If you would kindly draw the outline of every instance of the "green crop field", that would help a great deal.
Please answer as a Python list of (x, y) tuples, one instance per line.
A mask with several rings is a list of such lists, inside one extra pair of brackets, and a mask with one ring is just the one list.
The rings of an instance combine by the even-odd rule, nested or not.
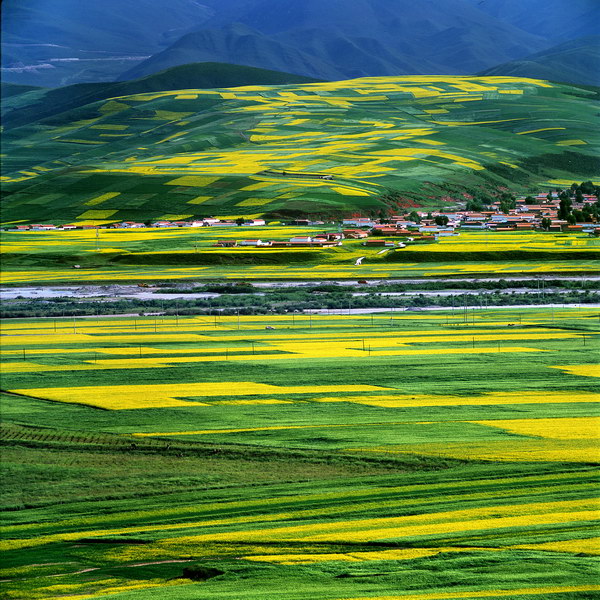
[(597, 178), (598, 127), (594, 91), (530, 79), (507, 77), (409, 76), (401, 77), (374, 77), (348, 81), (206, 90), (196, 89), (135, 94), (94, 102), (38, 121), (30, 113), (44, 103), (38, 91), (8, 97), (7, 110), (27, 112), (29, 124), (4, 131), (3, 180), (3, 218), (7, 221), (40, 221), (100, 223), (126, 219), (182, 219), (195, 216), (282, 216), (298, 214), (338, 215), (359, 212), (388, 212), (421, 205), (443, 205), (448, 198), (506, 187), (518, 191)]
[(515, 599), (591, 600), (598, 597), (598, 411), (598, 342), (600, 313), (594, 308), (397, 312), (378, 316), (305, 315), (237, 317), (165, 317), (11, 320), (3, 326), (3, 485), (4, 527), (3, 596), (12, 600), (72, 599), (261, 600), (384, 600)]
[[(555, 273), (580, 274), (594, 272), (599, 268), (600, 240), (583, 233), (507, 232), (464, 232), (459, 235), (441, 238), (436, 243), (418, 244), (382, 253), (380, 247), (364, 247), (360, 240), (345, 239), (342, 246), (327, 248), (291, 248), (213, 247), (217, 240), (242, 240), (252, 238), (267, 240), (286, 240), (297, 235), (312, 235), (333, 229), (329, 226), (295, 227), (276, 226), (258, 227), (121, 230), (101, 230), (96, 238), (96, 230), (68, 231), (2, 232), (0, 249), (4, 268), (3, 283), (8, 284), (176, 280), (217, 278), (262, 280), (287, 279), (336, 279), (359, 278), (468, 276)], [(360, 256), (363, 262), (355, 265)]]

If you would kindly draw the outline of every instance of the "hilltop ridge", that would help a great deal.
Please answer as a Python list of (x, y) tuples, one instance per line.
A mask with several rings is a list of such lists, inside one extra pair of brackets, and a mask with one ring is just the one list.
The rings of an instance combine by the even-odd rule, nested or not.
[(318, 80), (294, 74), (231, 64), (208, 62), (176, 66), (138, 79), (113, 83), (97, 83), (77, 84), (60, 88), (49, 89), (3, 83), (3, 97), (20, 96), (2, 104), (2, 116), (4, 127), (8, 129), (20, 126), (107, 98), (171, 90), (194, 89), (229, 88), (256, 84), (260, 85), (297, 84), (314, 82)]
[(102, 100), (6, 131), (3, 185), (3, 212), (5, 220), (75, 220), (99, 222), (200, 217), (319, 215), (387, 212), (413, 206), (429, 206), (505, 189), (522, 191), (557, 184), (552, 182), (594, 179), (599, 171), (597, 114), (594, 91), (532, 79), (501, 77), (412, 76), (372, 78), (323, 83), (149, 92)]

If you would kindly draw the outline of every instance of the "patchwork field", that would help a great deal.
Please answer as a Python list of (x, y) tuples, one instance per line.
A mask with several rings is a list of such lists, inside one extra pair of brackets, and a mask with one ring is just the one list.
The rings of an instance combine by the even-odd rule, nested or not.
[[(598, 178), (595, 91), (531, 79), (507, 77), (407, 76), (403, 77), (373, 77), (347, 81), (278, 86), (255, 86), (210, 90), (195, 89), (131, 95), (100, 101), (19, 127), (10, 127), (4, 134), (3, 213), (5, 220), (105, 223), (118, 220), (179, 219), (204, 216), (317, 214), (324, 215), (388, 211), (421, 205), (442, 205), (449, 197), (506, 187), (517, 190), (556, 186), (557, 182)], [(12, 96), (5, 101), (6, 111), (32, 110), (41, 99), (37, 93)]]
[[(590, 273), (600, 268), (600, 239), (581, 233), (509, 232), (464, 232), (456, 236), (440, 238), (436, 243), (420, 244), (382, 253), (380, 247), (364, 247), (359, 240), (344, 240), (343, 246), (330, 248), (260, 248), (244, 247), (226, 248), (212, 247), (219, 240), (241, 240), (255, 238), (266, 240), (286, 240), (297, 235), (312, 235), (329, 230), (338, 230), (331, 225), (308, 227), (290, 227), (275, 225), (263, 227), (147, 229), (131, 230), (99, 230), (98, 238), (95, 230), (63, 231), (7, 232), (0, 233), (0, 250), (4, 267), (3, 283), (8, 284), (102, 281), (145, 281), (211, 278), (264, 280), (277, 279), (323, 279), (409, 277), (526, 273)], [(361, 265), (354, 264), (359, 257), (365, 257)], [(74, 272), (74, 264), (79, 264), (81, 268)]]
[(3, 450), (6, 559), (1, 573), (7, 597), (15, 600), (56, 598), (185, 599), (314, 600), (585, 599), (597, 598), (598, 508), (598, 342), (600, 315), (596, 309), (548, 309), (497, 310), (410, 312), (362, 316), (320, 315), (9, 320), (3, 327)]

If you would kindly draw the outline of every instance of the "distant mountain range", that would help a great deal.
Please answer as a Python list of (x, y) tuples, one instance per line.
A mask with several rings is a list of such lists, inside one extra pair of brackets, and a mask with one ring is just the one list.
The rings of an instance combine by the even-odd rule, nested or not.
[(544, 79), (555, 81), (563, 81), (568, 77), (568, 82), (578, 84), (600, 86), (600, 36), (588, 36), (564, 43), (522, 59), (508, 62), (484, 71), (480, 75), (495, 75), (525, 77)]
[[(2, 7), (3, 81), (19, 84), (55, 87), (77, 83), (137, 79), (174, 66), (196, 62), (222, 62), (292, 73), (316, 79), (335, 80), (365, 76), (415, 74), (470, 74), (522, 60), (579, 37), (595, 35), (595, 26), (600, 20), (600, 6), (596, 0), (368, 0), (172, 0), (168, 3), (146, 0), (124, 3), (119, 0), (83, 4), (78, 0), (5, 0)], [(552, 68), (554, 80), (569, 81), (574, 54), (567, 61), (557, 60)], [(585, 78), (587, 59), (579, 70)]]

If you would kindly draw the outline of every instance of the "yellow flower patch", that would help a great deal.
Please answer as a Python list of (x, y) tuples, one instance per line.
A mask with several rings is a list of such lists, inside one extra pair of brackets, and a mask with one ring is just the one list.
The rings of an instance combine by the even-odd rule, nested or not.
[(269, 198), (248, 198), (248, 199), (238, 202), (236, 206), (242, 207), (249, 206), (261, 206), (269, 203), (273, 200)]
[(120, 192), (110, 192), (101, 195), (90, 200), (84, 203), (84, 205), (89, 206), (97, 205), (102, 203), (107, 200), (111, 199), (120, 195)]
[(215, 177), (190, 175), (186, 175), (175, 179), (166, 183), (165, 185), (187, 186), (196, 187), (202, 187), (207, 186), (214, 182), (219, 180), (219, 177)]
[(559, 440), (596, 440), (600, 434), (600, 417), (578, 417), (574, 418), (551, 418), (473, 421), (471, 422), (487, 426), (496, 427), (520, 435), (526, 435)]
[[(178, 398), (195, 397), (202, 398), (218, 396), (275, 395), (331, 393), (335, 391), (344, 392), (356, 392), (384, 390), (388, 388), (364, 385), (328, 386), (277, 386), (252, 382), (214, 382), (210, 383), (195, 383), (140, 385), (131, 385), (39, 388), (11, 390), (15, 393), (63, 402), (85, 404), (113, 410), (184, 406), (203, 403), (182, 401)], [(63, 368), (73, 369), (72, 365)]]
[(118, 212), (118, 210), (88, 210), (83, 213), (77, 217), (78, 220), (83, 219), (106, 219), (112, 216)]
[(600, 364), (594, 364), (575, 365), (561, 366), (553, 366), (549, 368), (559, 369), (565, 371), (570, 374), (575, 375), (590, 377), (600, 377)]

